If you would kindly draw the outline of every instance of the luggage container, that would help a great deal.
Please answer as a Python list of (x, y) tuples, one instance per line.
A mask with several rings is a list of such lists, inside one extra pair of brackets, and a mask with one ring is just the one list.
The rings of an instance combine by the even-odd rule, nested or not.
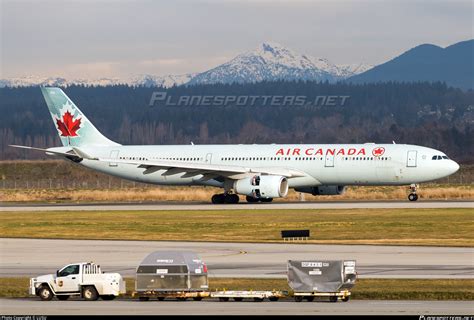
[(196, 253), (192, 252), (157, 251), (147, 255), (137, 268), (136, 275), (136, 283), (135, 294), (142, 300), (149, 300), (150, 297), (155, 297), (162, 301), (166, 298), (175, 298), (179, 300), (185, 300), (190, 297), (196, 300), (200, 300), (204, 297), (209, 296), (208, 288), (208, 275), (207, 268), (205, 264)]
[(289, 260), (287, 266), (287, 274), (289, 287), (293, 289), (295, 301), (300, 302), (304, 299), (308, 301), (312, 301), (317, 297), (327, 297), (332, 302), (336, 302), (340, 299), (345, 302), (349, 301), (351, 290), (355, 284), (356, 278), (356, 260), (340, 260), (336, 261), (318, 260), (309, 260), (299, 261)]

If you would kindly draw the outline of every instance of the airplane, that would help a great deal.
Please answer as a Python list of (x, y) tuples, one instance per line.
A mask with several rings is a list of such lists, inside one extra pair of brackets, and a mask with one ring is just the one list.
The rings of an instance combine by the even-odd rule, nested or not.
[(99, 132), (92, 123), (67, 96), (60, 88), (42, 86), (41, 90), (63, 146), (44, 149), (35, 147), (10, 145), (14, 147), (43, 151), (48, 155), (59, 157), (100, 172), (129, 180), (158, 185), (211, 186), (223, 189), (223, 193), (213, 195), (211, 201), (215, 204), (239, 203), (239, 195), (246, 196), (247, 203), (270, 202), (275, 198), (283, 198), (287, 196), (289, 188), (314, 195), (338, 195), (343, 194), (347, 186), (410, 186), (409, 201), (418, 200), (417, 184), (442, 178), (451, 175), (459, 169), (459, 165), (440, 151), (422, 146), (403, 144), (283, 144), (247, 145), (122, 145), (110, 140)]

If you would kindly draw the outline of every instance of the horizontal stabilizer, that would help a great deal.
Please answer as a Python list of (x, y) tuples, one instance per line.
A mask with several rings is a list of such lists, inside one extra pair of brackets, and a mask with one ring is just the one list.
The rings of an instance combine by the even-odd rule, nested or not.
[(78, 159), (82, 159), (84, 157), (82, 157), (76, 153), (71, 153), (55, 151), (50, 149), (46, 149), (31, 147), (27, 146), (13, 145), (8, 145), (11, 147), (20, 148), (38, 151), (42, 151), (46, 153), (47, 154), (54, 155), (58, 155), (62, 156), (71, 157)]

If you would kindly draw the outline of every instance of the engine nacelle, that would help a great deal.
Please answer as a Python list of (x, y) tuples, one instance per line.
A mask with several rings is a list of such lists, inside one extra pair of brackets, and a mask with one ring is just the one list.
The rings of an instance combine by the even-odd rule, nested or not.
[(295, 188), (295, 191), (305, 193), (309, 193), (313, 195), (340, 195), (344, 193), (346, 188), (346, 186), (337, 186), (331, 185), (329, 186), (317, 186), (313, 187)]
[(255, 175), (255, 176), (238, 180), (234, 182), (233, 188), (235, 193), (250, 196), (256, 198), (271, 198), (286, 197), (288, 190), (288, 182), (287, 178), (282, 176), (264, 175)]

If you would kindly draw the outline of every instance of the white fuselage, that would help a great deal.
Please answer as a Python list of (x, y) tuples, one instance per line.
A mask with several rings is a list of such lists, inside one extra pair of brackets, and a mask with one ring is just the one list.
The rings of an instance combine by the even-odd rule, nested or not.
[[(279, 145), (275, 144), (265, 145), (180, 145), (158, 146), (83, 146), (82, 150), (97, 157), (125, 160), (170, 161), (178, 163), (187, 163), (221, 165), (236, 165), (257, 170), (261, 168), (286, 168), (303, 172), (304, 176), (288, 178), (290, 188), (310, 187), (324, 185), (404, 185), (425, 182), (445, 177), (457, 171), (459, 167), (457, 163), (447, 158), (445, 154), (434, 149), (414, 145), (394, 144), (369, 144), (305, 144)], [(79, 163), (92, 169), (129, 180), (160, 185), (207, 185), (223, 187), (223, 181), (214, 179), (202, 180), (203, 175), (189, 176), (182, 172), (174, 174), (170, 171), (160, 170), (149, 173), (135, 164), (104, 162), (85, 159)]]

